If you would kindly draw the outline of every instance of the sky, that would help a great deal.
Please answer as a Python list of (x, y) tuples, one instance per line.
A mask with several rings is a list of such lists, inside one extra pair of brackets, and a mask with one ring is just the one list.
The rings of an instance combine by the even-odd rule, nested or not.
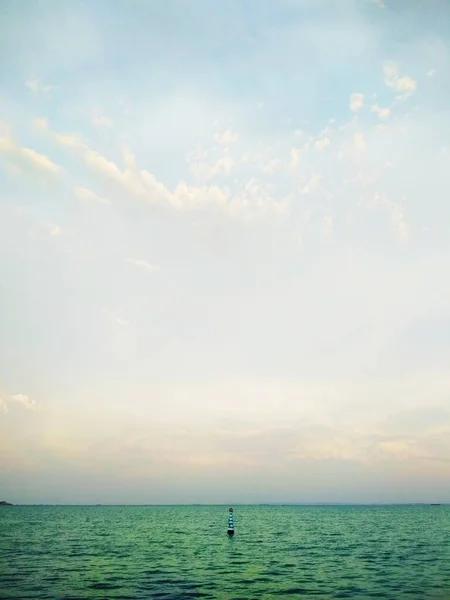
[(27, 503), (450, 502), (450, 32), (450, 2), (441, 0), (235, 0), (96, 1), (2, 0), (0, 14), (0, 500)]

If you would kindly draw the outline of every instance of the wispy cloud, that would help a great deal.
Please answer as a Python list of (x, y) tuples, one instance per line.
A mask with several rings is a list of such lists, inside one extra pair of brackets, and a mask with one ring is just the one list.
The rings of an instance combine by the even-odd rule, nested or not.
[(119, 325), (125, 326), (129, 325), (129, 321), (119, 317), (116, 317), (115, 320)]
[(29, 167), (33, 167), (39, 171), (54, 175), (62, 174), (62, 168), (46, 155), (38, 152), (33, 149), (25, 147), (21, 147), (8, 130), (8, 128), (4, 126), (2, 135), (0, 135), (0, 154), (7, 156), (10, 161), (19, 163), (17, 166), (25, 165)]
[(54, 162), (48, 157), (35, 151), (35, 150), (27, 148), (20, 149), (20, 153), (32, 163), (37, 166), (37, 167), (55, 174), (59, 173), (62, 170), (61, 167)]
[[(194, 186), (182, 181), (171, 191), (151, 173), (144, 169), (138, 170), (133, 153), (128, 149), (124, 154), (126, 167), (123, 171), (112, 161), (92, 149), (76, 135), (60, 134), (53, 134), (54, 139), (60, 144), (78, 153), (84, 161), (88, 168), (99, 175), (114, 182), (127, 192), (150, 204), (160, 204), (167, 205), (179, 210), (196, 210), (200, 208), (212, 206), (231, 216), (248, 218), (254, 215), (259, 216), (270, 215), (274, 216), (285, 214), (288, 209), (288, 201), (286, 197), (277, 200), (266, 192), (257, 196), (248, 193), (249, 189), (254, 190), (256, 184), (253, 178), (243, 183), (241, 187), (233, 195), (228, 188), (215, 185)], [(209, 177), (211, 173), (207, 173), (208, 169), (212, 170), (212, 176), (223, 170), (227, 172), (234, 162), (224, 154), (215, 165), (211, 166), (205, 163), (196, 166)], [(327, 145), (328, 141), (322, 141), (321, 145)]]
[(152, 264), (145, 260), (141, 260), (128, 258), (127, 257), (126, 262), (136, 267), (144, 270), (148, 272), (155, 272), (160, 270), (160, 266), (155, 264)]
[(384, 108), (380, 107), (377, 103), (371, 107), (371, 110), (377, 114), (380, 119), (385, 119), (389, 118), (391, 114), (391, 110), (388, 108)]
[(321, 139), (316, 141), (314, 145), (319, 150), (321, 150), (325, 148), (330, 145), (331, 145), (331, 142), (329, 138), (327, 137), (325, 137)]
[(352, 111), (356, 111), (360, 109), (364, 106), (364, 95), (360, 93), (352, 93), (350, 97), (350, 108)]
[(216, 133), (214, 137), (214, 138), (217, 143), (225, 145), (232, 144), (236, 143), (238, 141), (239, 137), (237, 133), (229, 129), (225, 130), (226, 131)]
[(49, 95), (54, 88), (54, 86), (45, 84), (37, 78), (30, 78), (25, 82), (25, 86), (33, 93), (37, 95)]
[(4, 395), (0, 395), (0, 412), (8, 413), (12, 406), (19, 405), (28, 410), (35, 410), (39, 408), (39, 406), (35, 400), (28, 397), (27, 395), (21, 394), (6, 395), (2, 394)]
[(34, 118), (33, 121), (33, 126), (36, 130), (41, 132), (44, 131), (48, 128), (48, 122), (46, 118)]
[(417, 90), (417, 82), (411, 77), (407, 75), (400, 76), (398, 66), (393, 62), (385, 62), (383, 65), (384, 80), (386, 85), (401, 93), (399, 97), (405, 99)]
[(109, 118), (99, 109), (97, 109), (94, 113), (92, 118), (92, 122), (94, 126), (111, 128), (113, 125), (113, 121)]
[(130, 321), (124, 317), (121, 311), (111, 307), (104, 307), (101, 312), (106, 316), (109, 321), (124, 327), (130, 325)]
[(109, 200), (100, 196), (94, 192), (86, 188), (82, 187), (76, 187), (74, 190), (74, 196), (80, 200), (92, 202), (106, 205), (111, 203)]
[(54, 223), (49, 223), (47, 226), (48, 233), (50, 237), (60, 237), (64, 235), (64, 231), (63, 230), (58, 224)]

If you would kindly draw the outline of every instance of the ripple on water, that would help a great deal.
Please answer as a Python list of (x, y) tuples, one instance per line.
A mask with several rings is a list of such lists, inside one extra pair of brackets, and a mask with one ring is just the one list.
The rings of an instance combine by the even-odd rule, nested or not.
[(216, 600), (252, 600), (272, 597), (334, 600), (341, 598), (364, 600), (379, 598), (401, 600), (447, 600), (450, 596), (450, 508), (444, 506), (431, 513), (427, 507), (236, 507), (236, 535), (231, 541), (225, 532), (228, 511), (222, 507), (14, 507), (0, 518), (0, 597), (13, 600), (125, 600), (202, 598)]

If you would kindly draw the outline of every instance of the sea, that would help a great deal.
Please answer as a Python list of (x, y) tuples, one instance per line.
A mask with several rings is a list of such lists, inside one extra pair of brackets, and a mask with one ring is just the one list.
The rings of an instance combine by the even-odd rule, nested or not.
[(0, 600), (79, 600), (83, 599), (124, 600), (156, 599), (161, 600), (212, 599), (228, 600), (301, 599), (335, 599), (450, 600), (450, 506), (234, 506), (235, 536), (227, 536), (228, 506), (0, 506)]

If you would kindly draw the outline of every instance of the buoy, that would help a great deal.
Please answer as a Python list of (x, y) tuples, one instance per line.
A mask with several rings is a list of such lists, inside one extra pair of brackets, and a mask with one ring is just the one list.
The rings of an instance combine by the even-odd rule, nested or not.
[(233, 508), (230, 508), (229, 511), (228, 527), (227, 531), (228, 535), (234, 535), (234, 525), (233, 512)]

